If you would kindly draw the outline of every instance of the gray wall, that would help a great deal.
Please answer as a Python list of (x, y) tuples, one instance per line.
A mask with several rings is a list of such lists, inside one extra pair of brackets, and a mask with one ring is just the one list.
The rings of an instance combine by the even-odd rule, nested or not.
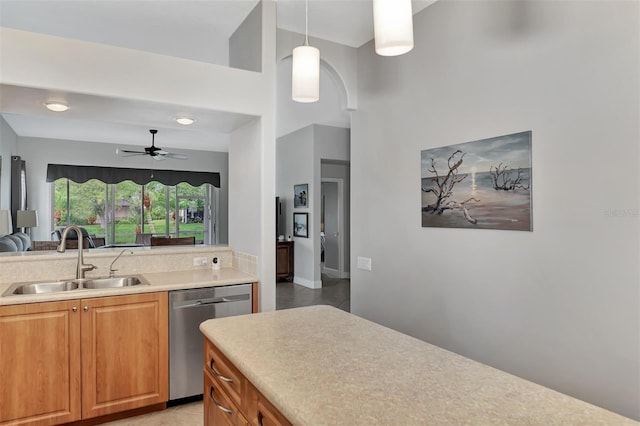
[[(370, 42), (358, 50), (359, 108), (352, 116), (352, 312), (445, 348), (636, 419), (640, 419), (640, 286), (640, 176), (639, 127), (639, 2), (466, 2), (439, 1), (414, 17), (416, 48), (406, 55), (394, 58), (377, 57)], [(533, 130), (533, 232), (420, 228), (420, 150), (528, 130)], [(372, 257), (372, 272), (355, 269), (355, 256)]]
[(229, 67), (244, 69), (251, 71), (260, 72), (262, 63), (262, 3), (258, 2), (256, 6), (245, 19), (232, 35), (229, 40)]
[(34, 138), (19, 138), (18, 153), (26, 163), (29, 206), (39, 211), (39, 227), (32, 229), (33, 238), (39, 240), (50, 240), (51, 222), (51, 209), (50, 186), (46, 182), (46, 170), (49, 163), (60, 164), (87, 165), (136, 168), (145, 168), (219, 172), (221, 177), (221, 187), (219, 191), (219, 206), (218, 210), (219, 234), (219, 242), (223, 244), (228, 242), (228, 232), (227, 228), (228, 214), (228, 154), (224, 152), (215, 152), (180, 150), (190, 158), (184, 161), (178, 160), (155, 161), (145, 156), (120, 157), (115, 154), (115, 149), (124, 147), (117, 145), (100, 143)]

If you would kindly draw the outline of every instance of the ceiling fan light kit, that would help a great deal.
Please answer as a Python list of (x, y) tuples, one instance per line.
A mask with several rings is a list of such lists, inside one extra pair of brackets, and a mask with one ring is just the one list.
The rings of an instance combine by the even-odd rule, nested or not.
[(305, 42), (303, 46), (299, 46), (293, 49), (292, 56), (292, 100), (303, 103), (311, 103), (319, 100), (320, 56), (319, 49), (308, 45), (308, 0), (305, 1)]
[(56, 101), (49, 101), (45, 103), (45, 107), (51, 111), (56, 112), (64, 112), (68, 110), (69, 106), (66, 104), (62, 102)]
[(158, 132), (158, 129), (150, 129), (149, 131), (152, 136), (152, 146), (144, 148), (144, 151), (140, 151), (124, 150), (116, 149), (116, 155), (126, 154), (125, 157), (143, 155), (148, 155), (155, 160), (160, 161), (164, 160), (168, 158), (173, 159), (186, 160), (189, 158), (186, 156), (181, 154), (177, 154), (166, 151), (158, 147), (155, 147), (155, 136)]
[(373, 0), (374, 30), (375, 46), (376, 54), (383, 56), (397, 56), (409, 52), (414, 47), (413, 30), (413, 20), (411, 0)]

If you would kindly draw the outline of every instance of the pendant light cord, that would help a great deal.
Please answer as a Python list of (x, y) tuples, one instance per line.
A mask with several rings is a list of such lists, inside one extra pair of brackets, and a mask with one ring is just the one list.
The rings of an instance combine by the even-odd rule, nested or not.
[(307, 46), (309, 45), (308, 40), (308, 0), (305, 0), (305, 46)]

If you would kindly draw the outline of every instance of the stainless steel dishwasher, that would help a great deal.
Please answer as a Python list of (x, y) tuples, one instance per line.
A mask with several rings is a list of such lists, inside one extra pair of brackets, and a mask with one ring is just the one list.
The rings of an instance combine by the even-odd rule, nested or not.
[(208, 319), (225, 317), (244, 314), (250, 314), (252, 310), (252, 284), (247, 284), (169, 291), (169, 399), (174, 400), (203, 394), (203, 336), (199, 330), (199, 324)]

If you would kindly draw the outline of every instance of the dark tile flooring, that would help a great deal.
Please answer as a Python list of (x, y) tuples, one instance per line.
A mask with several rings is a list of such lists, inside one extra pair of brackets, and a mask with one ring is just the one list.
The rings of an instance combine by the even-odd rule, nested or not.
[(276, 282), (276, 310), (316, 305), (330, 305), (348, 312), (350, 311), (350, 279), (332, 278), (322, 274), (322, 283), (323, 287), (319, 289), (313, 289), (297, 284), (286, 282)]

